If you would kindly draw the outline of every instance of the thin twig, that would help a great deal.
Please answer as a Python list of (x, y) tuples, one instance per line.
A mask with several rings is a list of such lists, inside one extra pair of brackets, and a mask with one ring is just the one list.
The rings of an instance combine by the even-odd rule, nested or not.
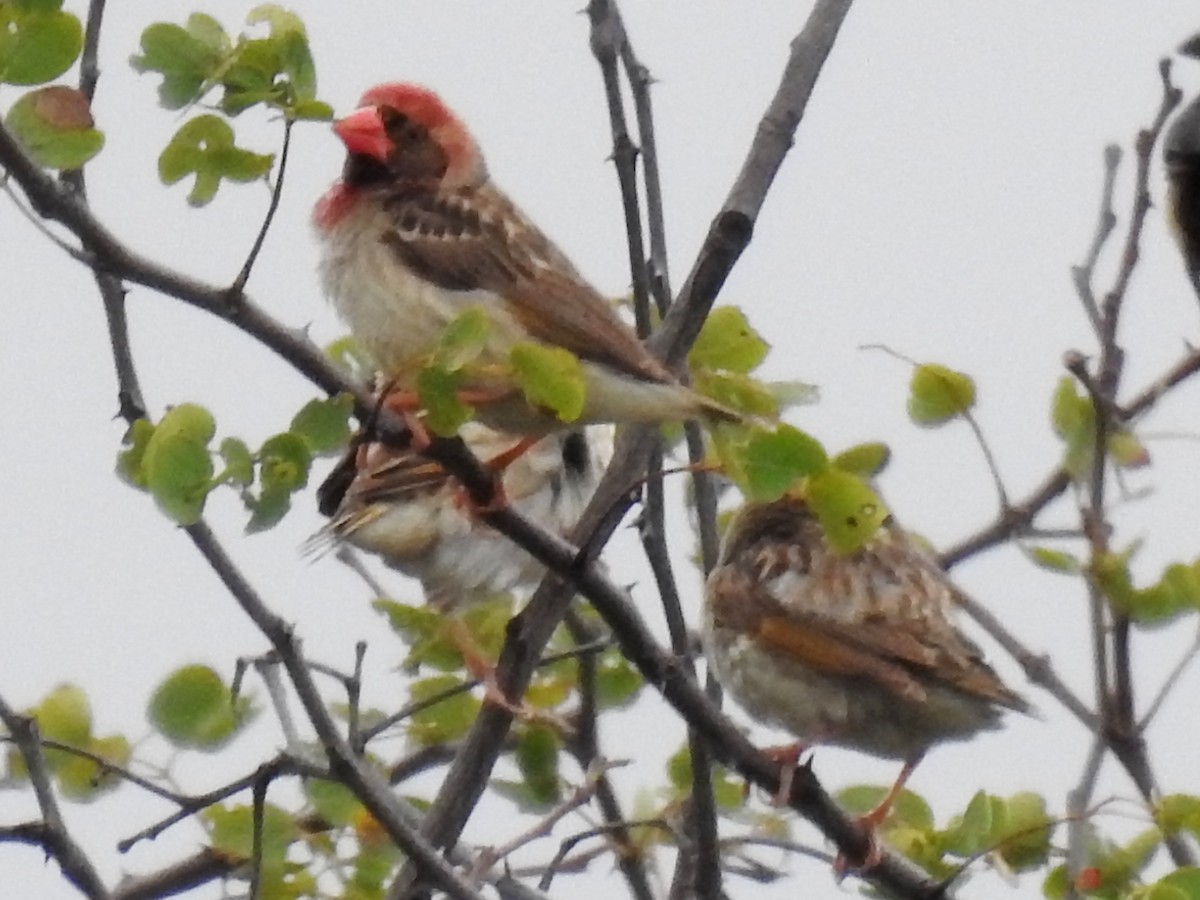
[[(175, 824), (201, 810), (206, 809), (245, 790), (252, 788), (263, 769), (261, 765), (252, 772), (209, 792), (200, 795), (176, 796), (169, 798), (180, 807), (177, 811), (127, 838), (120, 840), (116, 845), (119, 852), (124, 853), (143, 840), (153, 840)], [(280, 774), (300, 774), (318, 776), (323, 772), (299, 759), (282, 754), (264, 764)]]
[(613, 768), (626, 765), (629, 761), (614, 761), (597, 760), (586, 774), (585, 781), (574, 789), (572, 793), (530, 828), (498, 847), (484, 849), (478, 856), (472, 876), (476, 879), (513, 853), (532, 842), (550, 835), (555, 825), (569, 814), (588, 804), (594, 796), (600, 777)]
[(610, 0), (590, 0), (586, 9), (591, 24), (589, 43), (602, 73), (613, 141), (612, 157), (616, 168), (623, 206), (637, 330), (643, 339), (650, 334), (652, 323), (649, 313), (649, 288), (645, 262), (645, 252), (636, 173), (637, 148), (629, 136), (621, 95), (619, 73), (617, 65), (619, 48), (625, 39), (624, 30)]
[(1167, 677), (1137, 723), (1136, 730), (1139, 735), (1143, 734), (1155, 717), (1171, 691), (1178, 682), (1186, 670), (1196, 659), (1200, 652), (1200, 626), (1193, 639)]
[[(654, 827), (659, 828), (669, 833), (674, 833), (669, 824), (664, 819), (655, 818), (614, 823), (610, 823), (583, 831), (565, 838), (551, 861), (541, 872), (541, 879), (538, 886), (540, 890), (548, 891), (556, 874), (567, 870), (568, 865), (565, 861), (571, 850), (583, 841), (596, 837), (607, 837), (619, 829), (623, 830)], [(592, 854), (587, 861), (596, 857)]]
[(1083, 263), (1072, 267), (1071, 272), (1076, 291), (1097, 337), (1102, 335), (1102, 326), (1099, 308), (1092, 285), (1096, 267), (1104, 246), (1116, 227), (1117, 219), (1113, 205), (1116, 177), (1122, 154), (1121, 147), (1109, 144), (1104, 150), (1104, 178), (1097, 227)]
[[(629, 832), (622, 824), (627, 820), (617, 794), (607, 774), (602, 771), (597, 778), (595, 794), (597, 804), (606, 824), (613, 826), (611, 841), (617, 865), (626, 881), (635, 900), (654, 900), (654, 893), (651, 887), (643, 855), (633, 846)], [(597, 697), (597, 655), (587, 654), (580, 658), (578, 668), (579, 709), (574, 719), (576, 725), (574, 739), (565, 743), (582, 770), (589, 772), (602, 757), (598, 725), (599, 711)], [(600, 631), (573, 610), (569, 610), (564, 620), (573, 640), (580, 646), (597, 643)]]
[(723, 839), (721, 843), (723, 849), (727, 850), (745, 846), (760, 846), (782, 850), (789, 853), (806, 856), (831, 867), (835, 861), (835, 857), (827, 852), (806, 846), (790, 840), (762, 835), (746, 835)]
[(279, 157), (278, 168), (268, 207), (259, 231), (248, 255), (239, 273), (229, 288), (228, 293), (231, 300), (235, 302), (244, 296), (244, 289), (263, 245), (279, 205), (285, 177), (292, 132), (293, 120), (285, 118), (282, 144)]
[(1101, 727), (1101, 718), (1085, 704), (1056, 673), (1047, 655), (1034, 653), (1016, 638), (988, 609), (962, 590), (955, 587), (955, 599), (964, 611), (992, 637), (1020, 666), (1030, 682), (1043, 688), (1070, 712), (1088, 730), (1094, 732)]

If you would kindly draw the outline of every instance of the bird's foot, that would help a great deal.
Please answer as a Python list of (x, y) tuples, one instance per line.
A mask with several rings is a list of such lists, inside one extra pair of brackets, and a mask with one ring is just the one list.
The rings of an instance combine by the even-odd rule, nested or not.
[(771, 799), (772, 806), (781, 807), (788, 805), (795, 773), (798, 766), (800, 757), (809, 745), (803, 742), (793, 742), (793, 743), (762, 748), (760, 752), (771, 761), (780, 766), (779, 787)]
[(512, 700), (499, 683), (496, 664), (486, 657), (466, 626), (465, 621), (453, 615), (447, 624), (449, 638), (463, 659), (464, 667), (472, 678), (480, 683), (484, 689), (483, 702), (502, 708), (520, 720), (532, 724), (545, 724), (561, 737), (573, 733), (566, 720), (547, 711), (534, 708), (524, 702)]
[(893, 806), (923, 754), (918, 754), (906, 761), (898, 777), (878, 804), (872, 809), (855, 820), (865, 830), (868, 842), (868, 848), (861, 861), (850, 861), (840, 851), (834, 861), (834, 870), (839, 878), (849, 874), (869, 871), (878, 865), (883, 859), (883, 853), (880, 848), (876, 833), (891, 811)]

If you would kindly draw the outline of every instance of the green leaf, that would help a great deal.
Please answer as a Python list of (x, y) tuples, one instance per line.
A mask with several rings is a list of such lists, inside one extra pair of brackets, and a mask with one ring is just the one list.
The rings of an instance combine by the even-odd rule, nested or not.
[(281, 521), (290, 509), (292, 491), (284, 485), (276, 484), (272, 485), (264, 485), (257, 496), (246, 496), (246, 503), (252, 514), (245, 528), (247, 534), (256, 534), (272, 528)]
[(889, 514), (886, 506), (870, 487), (858, 477), (834, 468), (827, 468), (809, 478), (807, 493), (810, 506), (816, 515), (831, 546), (837, 552), (848, 555), (854, 553), (872, 539)]
[(597, 660), (596, 675), (596, 702), (602, 708), (624, 707), (632, 703), (637, 697), (643, 685), (643, 680), (640, 674), (615, 647), (602, 653)]
[(257, 154), (235, 146), (233, 129), (217, 115), (208, 114), (199, 116), (184, 124), (159, 156), (158, 166), (160, 178), (165, 184), (171, 185), (190, 175), (194, 175), (194, 183), (187, 202), (194, 206), (204, 206), (213, 199), (223, 179), (245, 183), (264, 177), (270, 169), (274, 158), (273, 154)]
[(1069, 881), (1065, 865), (1058, 865), (1049, 870), (1042, 884), (1042, 891), (1047, 900), (1063, 900), (1068, 893)]
[[(451, 696), (415, 713), (409, 720), (407, 732), (410, 739), (423, 746), (442, 744), (463, 737), (479, 712), (480, 702), (468, 692), (462, 692)], [(441, 675), (413, 682), (410, 688), (410, 697), (413, 702), (426, 700), (463, 683), (459, 677), (452, 675)]]
[(1064, 466), (1074, 479), (1082, 478), (1090, 468), (1095, 446), (1095, 414), (1091, 400), (1078, 392), (1076, 382), (1068, 376), (1064, 376), (1057, 384), (1052, 401), (1051, 418), (1054, 431), (1065, 443)]
[(149, 447), (153, 451), (152, 462), (146, 465), (146, 485), (160, 509), (173, 520), (184, 526), (195, 524), (201, 517), (207, 496), (213, 486), (212, 479), (214, 472), (211, 455), (204, 446), (182, 435), (168, 435), (161, 438), (156, 430)]
[(833, 457), (831, 463), (834, 467), (866, 479), (873, 478), (883, 471), (890, 461), (890, 450), (886, 443), (878, 442), (870, 442), (853, 446)]
[(147, 715), (153, 727), (178, 746), (211, 751), (222, 747), (251, 716), (250, 702), (245, 698), (235, 699), (214, 670), (206, 666), (195, 664), (179, 668), (154, 691), (148, 706)]
[(974, 382), (969, 376), (937, 364), (924, 364), (916, 367), (911, 378), (908, 405), (909, 416), (915, 424), (925, 427), (938, 426), (969, 411), (974, 404), (976, 396)]
[(41, 166), (63, 170), (79, 168), (98, 153), (104, 144), (104, 135), (95, 128), (86, 97), (76, 89), (60, 86), (50, 86), (31, 91), (19, 99), (8, 112), (5, 121), (31, 158)]
[(739, 810), (745, 805), (748, 794), (746, 782), (721, 765), (713, 765), (711, 775), (714, 796), (718, 809), (727, 812)]
[(186, 28), (167, 23), (155, 23), (144, 29), (141, 38), (142, 54), (131, 57), (130, 64), (139, 72), (153, 71), (162, 74), (163, 81), (158, 90), (161, 105), (168, 109), (179, 109), (200, 99), (231, 51), (232, 45), (228, 36), (218, 21), (204, 14), (194, 12), (188, 19)]
[(1136, 604), (1133, 614), (1136, 621), (1143, 625), (1159, 625), (1184, 611), (1200, 608), (1200, 572), (1196, 567), (1174, 562), (1165, 569), (1158, 582), (1135, 592)]
[(692, 386), (697, 392), (730, 408), (755, 416), (774, 418), (779, 413), (780, 403), (771, 385), (741, 373), (698, 369), (693, 373)]
[(367, 383), (374, 374), (374, 363), (350, 334), (333, 341), (324, 347), (323, 352), (336, 367), (356, 381)]
[[(239, 859), (251, 859), (254, 852), (254, 809), (250, 804), (230, 807), (213, 806), (200, 813), (211, 825), (210, 835), (213, 849)], [(280, 808), (268, 803), (262, 809), (261, 865), (263, 873), (279, 879), (290, 843), (300, 838), (300, 831), (290, 814)]]
[(533, 725), (528, 727), (518, 736), (517, 745), (514, 757), (530, 796), (541, 809), (547, 809), (561, 799), (560, 781), (558, 771), (558, 756), (559, 746), (557, 738), (551, 729), (543, 725)]
[(299, 435), (289, 432), (284, 432), (267, 439), (262, 446), (258, 454), (261, 481), (265, 489), (276, 487), (294, 491), (306, 486), (312, 459), (312, 454), (305, 439)]
[(714, 308), (705, 322), (688, 356), (689, 366), (693, 369), (723, 370), (745, 374), (755, 369), (765, 358), (771, 347), (750, 325), (742, 309), (732, 306)]
[(551, 665), (541, 667), (534, 673), (524, 696), (525, 703), (531, 707), (539, 709), (550, 709), (562, 705), (570, 698), (578, 683), (578, 672), (574, 660), (559, 660)]
[(739, 484), (750, 500), (774, 500), (797, 483), (799, 479), (825, 470), (828, 465), (828, 457), (823, 447), (815, 438), (786, 423), (771, 431), (759, 430), (753, 433), (740, 455), (739, 464), (740, 473)]
[[(917, 794), (906, 789), (898, 794), (887, 817), (888, 823), (899, 823), (918, 830), (929, 830), (933, 828), (934, 822), (932, 811), (925, 800)], [(886, 796), (888, 788), (874, 785), (854, 785), (838, 791), (835, 796), (837, 802), (851, 814), (861, 815), (873, 810)]]
[[(364, 837), (363, 830), (359, 829), (358, 837), (360, 848), (353, 861), (354, 867), (349, 884), (341, 896), (342, 900), (383, 900), (385, 886), (394, 868), (402, 857), (399, 850), (393, 845), (379, 826), (375, 825), (370, 832), (371, 837)], [(322, 896), (314, 888), (310, 896)]]
[(340, 394), (327, 399), (312, 399), (293, 417), (288, 431), (302, 437), (314, 454), (327, 454), (341, 450), (348, 443), (350, 436), (349, 419), (353, 412), (353, 398), (347, 394)]
[(348, 788), (340, 783), (313, 778), (304, 780), (304, 792), (309, 802), (318, 815), (332, 826), (341, 827), (352, 824), (356, 817), (364, 812), (363, 805)]
[[(91, 741), (92, 718), (89, 700), (83, 689), (69, 682), (57, 686), (41, 700), (38, 706), (27, 712), (34, 718), (43, 737), (76, 747), (87, 748)], [(48, 749), (44, 755), (52, 771), (57, 771), (60, 766), (65, 764), (73, 757), (62, 751)]]
[(984, 791), (978, 791), (972, 798), (963, 814), (947, 831), (943, 837), (944, 845), (947, 851), (963, 857), (974, 855), (988, 848), (993, 827), (992, 804), (991, 799)]
[(425, 605), (410, 605), (388, 600), (375, 600), (373, 607), (387, 616), (392, 628), (411, 648), (403, 664), (406, 669), (414, 671), (424, 665), (441, 672), (457, 672), (463, 668), (462, 657), (446, 633), (444, 617)]
[(820, 401), (820, 390), (815, 384), (795, 380), (765, 382), (765, 386), (774, 399), (777, 409), (783, 411), (792, 407), (813, 405)]
[[(182, 403), (169, 408), (155, 430), (155, 435), (160, 438), (178, 435), (206, 447), (215, 434), (216, 428), (214, 418), (204, 407), (190, 403)], [(153, 450), (148, 450), (148, 454), (152, 455)]]
[(207, 445), (215, 433), (215, 421), (207, 410), (195, 404), (185, 403), (170, 408), (149, 436), (141, 456), (139, 478), (154, 497), (161, 510), (180, 524), (193, 525), (201, 515), (207, 495), (212, 488), (213, 464)]
[(0, 81), (16, 85), (32, 85), (44, 83), (60, 76), (69, 69), (81, 52), (83, 44), (83, 29), (76, 15), (59, 11), (48, 4), (0, 4)]
[(1025, 548), (1028, 556), (1036, 565), (1049, 571), (1067, 574), (1079, 574), (1083, 568), (1081, 561), (1071, 553), (1041, 546), (1030, 546)]
[[(1168, 888), (1178, 892), (1178, 896), (1184, 900), (1200, 900), (1200, 867), (1190, 866), (1183, 866), (1169, 873), (1155, 883), (1154, 888)], [(1154, 900), (1165, 900), (1165, 896), (1149, 895)]]
[(514, 379), (531, 404), (551, 410), (563, 422), (576, 422), (583, 412), (586, 392), (582, 368), (577, 357), (565, 349), (529, 342), (517, 342), (510, 351), (509, 359), (514, 371)]
[(1142, 468), (1149, 465), (1151, 461), (1149, 452), (1143, 443), (1133, 432), (1126, 429), (1119, 429), (1107, 437), (1107, 451), (1115, 463), (1122, 468), (1131, 469)]
[(116, 470), (120, 477), (132, 486), (145, 490), (147, 486), (144, 470), (144, 457), (150, 440), (155, 431), (155, 426), (146, 419), (137, 419), (130, 426), (123, 439), (123, 449), (118, 453)]
[(690, 795), (693, 780), (692, 765), (689, 746), (685, 743), (681, 746), (679, 750), (668, 758), (666, 766), (668, 779), (672, 787), (682, 796)]
[(1116, 848), (1110, 853), (1097, 861), (1100, 872), (1101, 883), (1106, 886), (1124, 887), (1145, 870), (1162, 842), (1162, 833), (1155, 827), (1146, 830), (1137, 835), (1124, 846)]
[[(62, 762), (55, 771), (59, 786), (65, 796), (76, 801), (92, 801), (103, 793), (116, 787), (123, 780), (113, 770), (107, 769), (92, 759), (73, 755), (64, 755)], [(126, 738), (116, 735), (100, 739), (92, 739), (81, 748), (105, 759), (117, 766), (126, 767), (131, 755), (131, 746)]]
[(252, 454), (244, 442), (237, 438), (227, 437), (221, 443), (219, 449), (220, 455), (225, 464), (225, 468), (221, 475), (221, 479), (230, 483), (245, 487), (250, 485), (253, 481), (254, 473), (254, 464)]
[(1173, 835), (1181, 831), (1187, 831), (1200, 837), (1200, 796), (1181, 794), (1172, 794), (1164, 797), (1155, 805), (1154, 812), (1155, 822), (1166, 835)]
[(252, 25), (264, 22), (269, 24), (271, 38), (277, 47), (281, 70), (290, 86), (292, 99), (305, 101), (314, 100), (316, 93), (316, 78), (315, 69), (309, 49), (305, 27), (299, 16), (275, 4), (265, 3), (252, 9), (245, 20)]
[(1022, 792), (1013, 795), (1004, 802), (1004, 818), (1002, 830), (995, 836), (1000, 842), (998, 849), (1001, 856), (1014, 871), (1027, 871), (1045, 865), (1050, 849), (1051, 823), (1042, 797), (1031, 792)]
[(457, 392), (461, 380), (459, 374), (436, 366), (430, 366), (421, 370), (417, 378), (417, 390), (422, 406), (426, 410), (425, 426), (436, 435), (451, 436), (473, 415), (474, 409), (460, 400)]
[(483, 306), (474, 305), (458, 314), (446, 327), (441, 334), (434, 356), (434, 364), (447, 372), (457, 372), (466, 365), (474, 361), (484, 349), (491, 330), (491, 322)]
[(334, 115), (333, 108), (326, 102), (314, 100), (303, 100), (294, 104), (290, 110), (290, 114), (293, 119), (299, 121), (330, 121)]
[(1189, 894), (1182, 888), (1166, 883), (1164, 879), (1137, 891), (1137, 900), (1189, 900)]

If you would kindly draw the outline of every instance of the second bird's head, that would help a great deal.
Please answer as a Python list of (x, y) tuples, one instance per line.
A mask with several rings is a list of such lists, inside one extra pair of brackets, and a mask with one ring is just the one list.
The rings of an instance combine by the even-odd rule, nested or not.
[(333, 123), (333, 130), (346, 147), (348, 156), (343, 177), (347, 182), (361, 184), (373, 181), (433, 181), (450, 188), (476, 185), (487, 179), (486, 167), (479, 147), (462, 121), (430, 90), (410, 83), (390, 82), (375, 86), (364, 93), (355, 111)]

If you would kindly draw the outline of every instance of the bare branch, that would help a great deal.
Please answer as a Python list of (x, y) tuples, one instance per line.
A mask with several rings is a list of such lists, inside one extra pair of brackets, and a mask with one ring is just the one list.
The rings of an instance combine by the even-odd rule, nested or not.
[(1097, 337), (1101, 337), (1102, 325), (1093, 287), (1095, 268), (1104, 246), (1116, 227), (1117, 219), (1113, 207), (1116, 176), (1122, 153), (1120, 146), (1110, 145), (1104, 151), (1104, 179), (1097, 228), (1084, 262), (1071, 268), (1072, 279), (1081, 302)]
[(113, 900), (147, 900), (175, 895), (231, 874), (241, 868), (244, 863), (210, 848), (204, 848), (193, 855), (158, 871), (135, 877), (126, 878), (112, 893)]
[(713, 222), (698, 257), (661, 329), (651, 342), (671, 365), (681, 364), (723, 284), (751, 238), (760, 208), (793, 140), (819, 76), (853, 0), (818, 0), (800, 34), (795, 39), (777, 91), (759, 124), (754, 141), (731, 190)]
[(293, 126), (294, 122), (290, 119), (285, 119), (283, 136), (275, 182), (271, 191), (270, 201), (262, 224), (249, 253), (240, 271), (228, 291), (231, 298), (239, 298), (243, 296), (245, 287), (272, 223), (281, 199), (287, 164)]
[(1166, 678), (1136, 726), (1139, 735), (1143, 734), (1156, 715), (1171, 691), (1178, 682), (1186, 670), (1196, 659), (1200, 652), (1200, 627), (1192, 640)]
[(572, 793), (529, 829), (498, 847), (484, 849), (478, 856), (473, 874), (476, 879), (517, 850), (533, 841), (549, 836), (557, 823), (571, 813), (590, 803), (595, 795), (600, 778), (613, 768), (626, 765), (627, 761), (610, 762), (598, 759), (589, 768), (584, 782), (575, 788)]
[[(672, 829), (666, 821), (661, 819), (648, 819), (607, 824), (581, 832), (564, 839), (554, 857), (542, 872), (539, 888), (545, 892), (549, 889), (556, 874), (567, 870), (570, 864), (566, 860), (568, 854), (581, 842), (596, 837), (607, 837), (618, 831), (625, 831), (632, 828), (656, 827), (672, 834)], [(595, 858), (595, 855), (588, 855), (584, 864)], [(606, 852), (606, 848), (602, 848), (600, 852)]]

